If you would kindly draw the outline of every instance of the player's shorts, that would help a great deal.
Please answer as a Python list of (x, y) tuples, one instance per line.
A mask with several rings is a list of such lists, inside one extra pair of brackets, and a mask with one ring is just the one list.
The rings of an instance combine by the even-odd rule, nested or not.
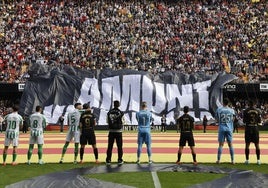
[(44, 137), (42, 133), (41, 135), (37, 136), (30, 136), (29, 143), (30, 144), (36, 144), (41, 145), (39, 144), (44, 144)]
[(248, 143), (252, 142), (258, 144), (259, 142), (259, 133), (257, 125), (256, 127), (250, 127), (246, 126), (245, 131), (245, 142)]
[(5, 138), (4, 146), (10, 146), (11, 143), (13, 147), (17, 147), (19, 144), (19, 137), (13, 139), (7, 138)]
[(147, 145), (151, 145), (151, 134), (148, 132), (139, 132), (138, 135), (138, 144), (141, 145), (144, 143)]
[(188, 142), (188, 146), (195, 146), (195, 142), (194, 140), (193, 133), (191, 132), (184, 132), (182, 133), (181, 133), (180, 137), (179, 146), (186, 146), (186, 142)]
[(66, 142), (71, 142), (72, 140), (73, 139), (74, 139), (74, 143), (79, 143), (80, 141), (80, 135), (81, 135), (79, 131), (69, 131), (66, 136)]
[(83, 145), (88, 145), (86, 144), (91, 145), (95, 145), (96, 143), (96, 137), (94, 132), (90, 132), (92, 133), (85, 134), (81, 134), (80, 139), (80, 144)]
[(230, 143), (232, 142), (233, 132), (229, 130), (219, 130), (218, 135), (218, 142), (222, 143), (225, 142), (225, 138), (227, 142)]

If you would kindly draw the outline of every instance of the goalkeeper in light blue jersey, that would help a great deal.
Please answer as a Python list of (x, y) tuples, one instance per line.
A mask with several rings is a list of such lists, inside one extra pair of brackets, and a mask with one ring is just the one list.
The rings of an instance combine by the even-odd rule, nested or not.
[(152, 162), (151, 157), (152, 153), (151, 146), (151, 128), (152, 116), (151, 112), (147, 110), (147, 104), (146, 102), (142, 102), (141, 109), (140, 111), (136, 113), (136, 118), (138, 122), (138, 141), (137, 158), (137, 162), (139, 165), (140, 161), (140, 157), (143, 143), (145, 143), (147, 148), (147, 151), (149, 162), (150, 165)]
[(226, 138), (229, 148), (229, 150), (231, 158), (231, 163), (234, 164), (234, 151), (232, 142), (233, 138), (233, 124), (235, 113), (233, 109), (229, 107), (228, 106), (229, 101), (226, 99), (224, 99), (223, 102), (223, 106), (218, 108), (216, 111), (216, 113), (215, 117), (218, 122), (218, 140), (219, 144), (216, 163), (220, 163), (221, 156), (222, 152), (222, 149)]
[(34, 147), (34, 143), (38, 145), (38, 164), (44, 164), (43, 160), (42, 162), (43, 148), (44, 140), (43, 131), (44, 129), (47, 125), (47, 121), (45, 117), (42, 113), (42, 107), (40, 106), (36, 106), (36, 112), (31, 115), (29, 119), (30, 125), (30, 132), (29, 147), (27, 155), (27, 164), (30, 164), (32, 153)]

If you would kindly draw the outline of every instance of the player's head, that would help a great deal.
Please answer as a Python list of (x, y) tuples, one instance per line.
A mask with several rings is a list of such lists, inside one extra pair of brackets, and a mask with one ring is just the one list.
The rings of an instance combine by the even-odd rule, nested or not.
[(223, 100), (223, 104), (224, 106), (228, 106), (229, 102), (230, 101), (226, 98), (224, 99)]
[(143, 101), (141, 105), (142, 110), (143, 109), (146, 109), (147, 107), (147, 102), (145, 102)]
[(19, 109), (19, 105), (18, 104), (14, 104), (12, 107), (13, 112), (17, 112)]
[(74, 109), (81, 109), (82, 108), (82, 104), (80, 103), (75, 103), (74, 107), (76, 108)]
[(189, 107), (188, 106), (184, 106), (183, 111), (184, 113), (188, 113), (189, 111)]
[(36, 107), (36, 112), (41, 112), (42, 111), (42, 107), (39, 105), (37, 106)]
[(115, 101), (114, 102), (114, 108), (119, 108), (120, 104), (121, 103), (117, 100)]
[(253, 107), (254, 105), (254, 104), (253, 100), (249, 100), (248, 105), (250, 106), (248, 107)]
[(85, 110), (90, 109), (90, 105), (88, 103), (84, 103), (86, 104), (83, 104), (83, 109)]

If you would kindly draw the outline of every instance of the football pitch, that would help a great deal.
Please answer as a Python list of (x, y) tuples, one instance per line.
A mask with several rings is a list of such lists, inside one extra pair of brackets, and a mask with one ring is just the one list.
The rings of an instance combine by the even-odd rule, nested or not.
[[(161, 133), (157, 131), (152, 133), (152, 158), (155, 163), (163, 162), (168, 163), (175, 163), (177, 159), (177, 155), (179, 138), (179, 134), (174, 131), (165, 133)], [(200, 163), (215, 163), (217, 154), (217, 149), (218, 145), (216, 132), (208, 133), (195, 132), (194, 134), (196, 145), (197, 161)], [(65, 142), (66, 132), (62, 134), (55, 132), (46, 131), (44, 135), (45, 143), (43, 147), (43, 160), (47, 163), (55, 163), (59, 162), (61, 156), (62, 148)], [(133, 131), (131, 132), (123, 132), (123, 149), (124, 153), (123, 158), (125, 162), (135, 162), (137, 159), (136, 152), (137, 154), (137, 132)], [(242, 163), (245, 161), (244, 150), (245, 145), (243, 132), (239, 133), (234, 133), (233, 142), (235, 153), (235, 163)], [(104, 163), (106, 156), (106, 152), (108, 140), (108, 131), (96, 131), (96, 137), (99, 154), (99, 161)], [(24, 134), (20, 133), (20, 144), (18, 148), (18, 152), (17, 163), (25, 163), (27, 160), (27, 156), (29, 137), (28, 133)], [(260, 132), (260, 137), (261, 159), (262, 163), (268, 163), (268, 134), (264, 132)], [(91, 146), (87, 145), (85, 149), (84, 162), (95, 162), (93, 151)], [(67, 150), (64, 160), (64, 162), (73, 162), (74, 156), (74, 144), (71, 142)], [(186, 146), (183, 151), (181, 162), (190, 163), (192, 162), (192, 158), (190, 150), (188, 146)], [(221, 162), (230, 162), (229, 148), (228, 150), (227, 142), (224, 146)], [(255, 164), (256, 158), (254, 144), (251, 144), (250, 149), (250, 161)], [(144, 144), (141, 156), (141, 162), (147, 162), (148, 160), (145, 144)], [(117, 162), (117, 152), (116, 143), (114, 145), (112, 161)], [(35, 146), (31, 162), (33, 163), (37, 162), (37, 147)], [(8, 152), (7, 163), (11, 163), (12, 158), (11, 155), (12, 149), (10, 148)], [(3, 132), (0, 136), (0, 143), (3, 147), (4, 140), (4, 136)]]

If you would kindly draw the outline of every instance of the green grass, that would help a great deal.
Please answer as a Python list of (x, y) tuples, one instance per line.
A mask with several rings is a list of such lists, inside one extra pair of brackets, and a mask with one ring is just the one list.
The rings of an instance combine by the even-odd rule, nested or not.
[(132, 186), (136, 187), (149, 188), (153, 188), (154, 186), (152, 177), (150, 172), (132, 172), (124, 173), (120, 172), (122, 173), (114, 173), (96, 174), (91, 174), (86, 176), (86, 177), (93, 178), (109, 182), (119, 183), (120, 184)]
[[(17, 166), (13, 166), (9, 165), (5, 166), (0, 166), (0, 175), (1, 179), (0, 184), (0, 188), (2, 188), (13, 183), (39, 176), (55, 172), (64, 171), (75, 168), (88, 167), (94, 164), (89, 163), (75, 165), (71, 163), (58, 164), (56, 163), (48, 163), (43, 165), (32, 164), (32, 165), (21, 164)], [(162, 187), (177, 187), (175, 188), (186, 187), (196, 184), (214, 180), (222, 177), (227, 174), (200, 173), (188, 172), (157, 172)], [(152, 177), (150, 172), (134, 172), (124, 173), (91, 174), (85, 176), (89, 178), (94, 178), (106, 181), (128, 185), (141, 188), (147, 188), (154, 187)], [(248, 170), (254, 170), (252, 171), (268, 174), (267, 164), (258, 165), (254, 164), (247, 165), (241, 164), (232, 165), (228, 163), (223, 163), (219, 165), (208, 163), (203, 163), (202, 165), (216, 166), (222, 168), (226, 168)]]
[(25, 164), (20, 164), (16, 166), (8, 165), (4, 166), (0, 166), (0, 175), (1, 179), (0, 184), (0, 188), (2, 188), (13, 183), (15, 183), (26, 179), (30, 179), (30, 178), (39, 176), (55, 172), (64, 171), (71, 169), (76, 168), (82, 167), (84, 165), (75, 165), (71, 163), (61, 164), (52, 163), (48, 163), (43, 165), (33, 164), (29, 165)]
[(192, 185), (203, 183), (214, 180), (219, 179), (227, 175), (225, 174), (219, 174), (203, 173), (183, 172), (157, 172), (159, 180), (161, 183), (161, 187), (164, 188), (172, 188), (170, 187), (183, 188), (188, 187)]

